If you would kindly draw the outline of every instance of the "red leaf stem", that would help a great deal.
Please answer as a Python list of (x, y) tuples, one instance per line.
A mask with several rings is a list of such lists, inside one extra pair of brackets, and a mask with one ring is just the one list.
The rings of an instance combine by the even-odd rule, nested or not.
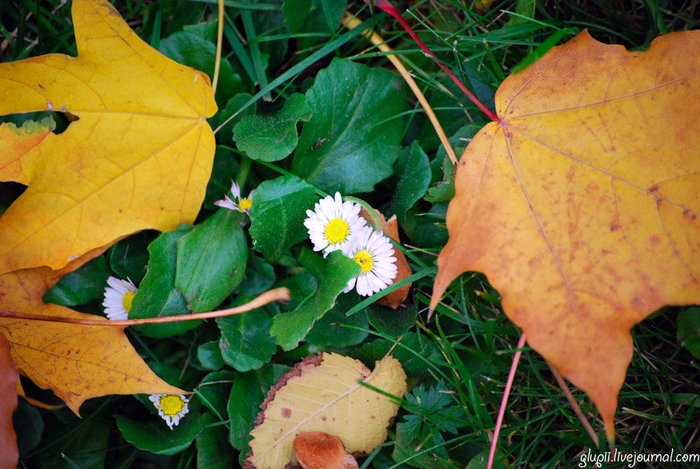
[(493, 121), (499, 122), (500, 118), (483, 104), (474, 94), (470, 92), (459, 78), (448, 68), (438, 60), (436, 54), (431, 51), (418, 37), (412, 29), (391, 3), (387, 0), (374, 0), (374, 5), (394, 17), (425, 53), (432, 57), (435, 62), (453, 81), (466, 96), (483, 112)]

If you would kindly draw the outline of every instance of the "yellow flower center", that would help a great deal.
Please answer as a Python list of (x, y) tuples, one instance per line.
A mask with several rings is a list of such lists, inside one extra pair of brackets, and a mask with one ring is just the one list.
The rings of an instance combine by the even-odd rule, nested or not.
[(123, 305), (125, 311), (130, 312), (132, 305), (133, 299), (136, 293), (137, 292), (131, 291), (124, 294), (122, 299)]
[(361, 269), (361, 273), (365, 273), (371, 270), (373, 266), (373, 258), (371, 253), (366, 250), (360, 250), (355, 253), (353, 257), (356, 263), (360, 265)]
[(238, 203), (238, 207), (241, 212), (245, 212), (245, 211), (250, 209), (252, 205), (252, 199), (250, 198), (242, 198)]
[(327, 241), (333, 244), (342, 242), (346, 239), (349, 234), (349, 227), (346, 221), (341, 218), (335, 218), (330, 220), (326, 226), (324, 235)]
[(180, 413), (184, 407), (185, 403), (181, 396), (175, 395), (166, 395), (160, 398), (160, 406), (164, 414), (171, 417), (176, 415)]

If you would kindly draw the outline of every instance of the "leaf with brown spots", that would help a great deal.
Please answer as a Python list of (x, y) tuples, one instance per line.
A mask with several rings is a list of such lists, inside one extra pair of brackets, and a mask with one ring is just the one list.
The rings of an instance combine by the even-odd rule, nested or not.
[(500, 121), (486, 125), (467, 147), (457, 170), (456, 195), (448, 207), (447, 222), (450, 238), (439, 257), (432, 302), (433, 309), (451, 281), (464, 271), (482, 271), (501, 293), (504, 312), (525, 331), (528, 343), (577, 386), (586, 391), (600, 410), (609, 439), (614, 436), (614, 411), (633, 349), (630, 328), (661, 306), (700, 303), (700, 104), (700, 31), (690, 31), (658, 37), (645, 52), (628, 52), (621, 46), (602, 45), (584, 32), (563, 46), (555, 48), (526, 70), (505, 80), (495, 96)]
[[(40, 387), (50, 389), (59, 397), (77, 414), (81, 403), (89, 398), (113, 394), (164, 393), (180, 395), (183, 391), (164, 382), (152, 371), (131, 345), (124, 332), (124, 327), (107, 327), (5, 318), (0, 318), (0, 336), (4, 336), (10, 344), (11, 356), (17, 369)], [(82, 314), (65, 307), (41, 302), (43, 295), (55, 282), (57, 278), (51, 270), (45, 267), (17, 271), (0, 275), (0, 310), (18, 313), (71, 318), (100, 319), (93, 315)]]
[(332, 353), (323, 353), (317, 356), (308, 357), (298, 364), (271, 389), (261, 407), (256, 426), (251, 433), (250, 452), (245, 465), (246, 469), (282, 469), (286, 464), (298, 462), (294, 454), (294, 441), (297, 435), (306, 432), (322, 432), (338, 437), (348, 452), (368, 454), (375, 448), (384, 442), (387, 436), (387, 427), (398, 411), (398, 404), (385, 395), (373, 390), (370, 386), (401, 399), (406, 390), (406, 375), (398, 361), (389, 355), (376, 363), (374, 370), (370, 370), (358, 360)]

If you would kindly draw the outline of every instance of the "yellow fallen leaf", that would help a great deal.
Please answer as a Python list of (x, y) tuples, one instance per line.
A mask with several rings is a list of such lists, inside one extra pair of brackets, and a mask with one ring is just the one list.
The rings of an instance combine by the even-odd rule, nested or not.
[[(77, 58), (59, 54), (52, 54), (0, 65), (0, 114), (51, 110), (65, 112), (78, 118), (60, 135), (50, 134), (23, 153), (8, 153), (0, 157), (0, 180), (15, 180), (30, 186), (0, 218), (0, 273), (46, 265), (57, 270), (89, 250), (112, 243), (118, 238), (146, 228), (169, 230), (181, 223), (192, 222), (199, 210), (211, 170), (215, 145), (213, 132), (205, 120), (217, 111), (208, 77), (200, 72), (172, 61), (150, 47), (133, 32), (106, 0), (74, 0), (72, 9), (78, 53)], [(6, 124), (0, 127), (0, 140), (13, 139), (10, 144), (0, 143), (0, 149), (21, 152), (24, 148), (15, 142), (18, 134), (8, 129)]]
[(587, 392), (601, 412), (609, 439), (613, 437), (616, 402), (633, 350), (630, 328), (663, 305), (693, 304), (700, 301), (700, 108), (700, 30), (657, 37), (646, 51), (627, 52), (622, 46), (603, 45), (584, 32), (566, 44), (555, 48), (528, 69), (504, 80), (495, 98), (500, 121), (487, 124), (470, 143), (460, 161), (456, 178), (456, 194), (447, 211), (447, 227), (451, 238), (440, 254), (431, 307), (433, 308), (453, 278), (468, 270), (484, 272), (501, 294), (504, 312), (525, 331), (528, 343), (576, 385)]
[[(159, 393), (181, 394), (185, 391), (169, 385), (154, 374), (133, 348), (124, 332), (124, 327), (106, 327), (4, 318), (0, 318), (0, 334), (4, 335), (11, 347), (11, 356), (19, 372), (29, 378), (38, 386), (51, 390), (59, 397), (77, 414), (81, 403), (89, 398), (115, 394)], [(55, 282), (52, 272), (47, 267), (17, 271), (0, 275), (0, 310), (38, 315), (90, 319), (95, 320), (96, 316), (79, 313), (65, 307), (42, 303), (41, 299), (46, 290)]]
[(325, 353), (309, 357), (295, 366), (270, 392), (262, 406), (263, 410), (258, 417), (258, 425), (252, 430), (251, 452), (246, 461), (246, 467), (262, 469), (282, 469), (288, 462), (296, 462), (293, 446), (295, 438), (301, 432), (322, 432), (339, 437), (348, 453), (369, 453), (386, 440), (388, 425), (399, 409), (394, 401), (362, 384), (370, 385), (399, 398), (406, 392), (406, 376), (400, 364), (394, 357), (388, 356), (375, 364), (373, 372), (358, 360), (332, 353)]

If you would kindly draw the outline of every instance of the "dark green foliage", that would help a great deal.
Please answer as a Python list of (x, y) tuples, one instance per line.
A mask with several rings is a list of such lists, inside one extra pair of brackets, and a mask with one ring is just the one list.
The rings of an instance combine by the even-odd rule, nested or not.
[[(202, 210), (193, 224), (167, 233), (139, 232), (116, 243), (106, 253), (64, 277), (43, 299), (101, 316), (106, 277), (130, 278), (139, 287), (129, 316), (133, 318), (171, 316), (238, 305), (273, 287), (289, 287), (292, 301), (221, 319), (133, 327), (125, 330), (135, 347), (162, 379), (191, 391), (190, 412), (170, 431), (146, 396), (111, 396), (90, 400), (81, 407), (82, 420), (66, 409), (37, 408), (21, 400), (14, 417), (23, 468), (240, 468), (248, 450), (249, 434), (270, 387), (300, 359), (322, 350), (360, 358), (370, 368), (388, 352), (402, 362), (410, 384), (386, 443), (360, 462), (363, 467), (484, 468), (502, 393), (520, 331), (500, 311), (500, 297), (482, 274), (466, 273), (450, 286), (430, 322), (425, 319), (435, 273), (435, 256), (448, 240), (444, 214), (454, 193), (455, 170), (422, 110), (382, 53), (355, 30), (349, 33), (340, 23), (345, 8), (376, 28), (404, 61), (428, 99), (458, 156), (485, 123), (484, 117), (388, 16), (360, 1), (272, 0), (263, 2), (227, 1), (222, 60), (216, 95), (219, 112), (208, 121), (218, 130), (215, 162)], [(597, 40), (643, 50), (657, 34), (699, 27), (700, 5), (693, 1), (635, 0), (578, 0), (572, 1), (500, 0), (485, 11), (475, 11), (471, 2), (395, 2), (419, 35), (486, 105), (492, 108), (496, 90), (504, 78), (586, 27)], [(636, 353), (619, 397), (617, 449), (637, 453), (699, 453), (698, 307), (669, 307), (632, 329)], [(341, 293), (359, 266), (337, 252), (325, 258), (312, 251), (303, 219), (323, 195), (358, 194), (388, 217), (395, 213), (411, 269), (418, 274), (404, 305), (397, 310), (362, 303), (356, 292)], [(526, 347), (510, 398), (495, 467), (575, 467), (584, 453), (599, 454), (541, 357)], [(213, 74), (216, 26), (215, 1), (112, 2), (142, 38), (174, 59)], [(52, 52), (76, 54), (68, 2), (0, 1), (1, 60), (10, 61)], [(243, 196), (254, 190), (249, 215), (212, 205), (229, 193), (232, 180), (240, 184)], [(0, 183), (0, 213), (25, 189), (15, 183)], [(596, 409), (582, 392), (572, 391), (595, 430), (600, 430)], [(28, 395), (55, 404), (52, 394), (23, 381)], [(28, 116), (4, 116), (1, 121), (22, 121)]]

